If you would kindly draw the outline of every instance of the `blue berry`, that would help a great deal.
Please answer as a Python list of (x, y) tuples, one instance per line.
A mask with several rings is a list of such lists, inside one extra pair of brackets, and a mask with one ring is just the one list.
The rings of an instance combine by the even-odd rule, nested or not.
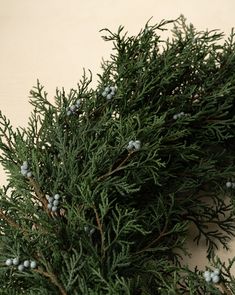
[(57, 200), (61, 197), (60, 196), (59, 194), (55, 194), (54, 197), (55, 200)]
[(48, 209), (51, 210), (53, 206), (52, 205), (50, 202), (47, 206)]
[(35, 269), (37, 265), (35, 261), (31, 261), (30, 263), (30, 267), (31, 269)]
[(32, 172), (28, 172), (27, 175), (27, 177), (30, 177), (28, 178), (32, 177)]
[(71, 105), (70, 109), (73, 113), (76, 109), (76, 106), (75, 105)]
[(95, 228), (92, 228), (89, 233), (91, 235), (95, 232)]
[(27, 170), (28, 168), (28, 162), (26, 161), (24, 161), (22, 166), (20, 166)]
[(5, 263), (7, 266), (11, 266), (13, 262), (12, 259), (7, 259)]
[(51, 212), (56, 212), (58, 208), (57, 206), (52, 206), (51, 210), (53, 211)]
[(14, 258), (12, 262), (13, 262), (13, 265), (18, 265), (19, 263), (19, 258), (17, 257), (15, 258)]
[(108, 85), (105, 89), (106, 92), (109, 92), (110, 91), (110, 87)]
[(108, 100), (112, 99), (113, 95), (111, 93), (106, 96), (106, 97)]
[(138, 150), (140, 149), (141, 144), (139, 140), (136, 140), (133, 144), (135, 149)]
[(103, 97), (106, 97), (108, 93), (105, 91), (103, 91), (102, 94)]
[(228, 188), (232, 187), (232, 182), (228, 181), (227, 183), (226, 181), (226, 187)]
[(113, 94), (114, 95), (116, 91), (116, 87), (110, 87), (112, 95)]
[(212, 275), (212, 279), (213, 283), (218, 283), (220, 279), (218, 275), (214, 275), (213, 277)]
[(24, 176), (26, 176), (28, 172), (27, 170), (21, 170), (21, 174)]
[(53, 206), (58, 206), (59, 204), (59, 200), (54, 200), (53, 202)]
[(132, 140), (130, 141), (129, 142), (127, 148), (128, 150), (133, 148), (134, 146), (134, 141)]
[(219, 275), (220, 273), (220, 269), (216, 269), (212, 272), (216, 275)]
[(53, 203), (54, 199), (53, 197), (48, 197), (48, 201), (49, 203)]
[(24, 270), (24, 266), (25, 265), (21, 264), (18, 266), (18, 270), (20, 271), (23, 271)]
[(30, 261), (29, 260), (25, 260), (23, 264), (25, 268), (26, 266), (26, 268), (29, 267), (30, 263)]

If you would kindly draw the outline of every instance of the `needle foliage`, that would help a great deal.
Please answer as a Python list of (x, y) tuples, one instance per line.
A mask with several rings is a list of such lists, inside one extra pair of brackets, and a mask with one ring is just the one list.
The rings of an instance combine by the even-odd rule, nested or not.
[[(49, 99), (40, 82), (30, 91), (30, 102), (33, 108), (27, 127), (14, 129), (7, 118), (0, 112), (0, 161), (6, 173), (8, 184), (0, 189), (0, 272), (1, 294), (62, 295), (117, 295), (194, 294), (232, 294), (235, 290), (235, 282), (231, 272), (233, 258), (227, 265), (218, 258), (215, 251), (221, 246), (226, 249), (235, 229), (234, 203), (235, 181), (235, 63), (234, 32), (224, 41), (223, 34), (218, 31), (198, 31), (182, 17), (174, 21), (163, 21), (156, 25), (146, 24), (137, 36), (128, 36), (121, 25), (115, 34), (107, 29), (102, 31), (104, 40), (114, 43), (110, 60), (102, 63), (96, 89), (91, 88), (92, 75), (84, 73), (76, 89), (71, 89), (69, 93), (57, 89), (53, 102)], [(219, 284), (207, 283), (202, 274), (204, 270), (196, 268), (192, 270), (183, 263), (181, 257), (190, 253), (186, 246), (186, 239), (192, 226), (196, 231), (195, 242), (206, 241), (211, 266), (219, 268), (221, 274)], [(173, 26), (171, 39), (163, 40), (160, 33), (169, 26)], [(59, 199), (56, 206), (52, 207), (56, 193)], [(34, 263), (34, 267), (27, 266), (26, 260)], [(106, 96), (112, 87), (112, 95)], [(19, 260), (13, 264), (14, 257)]]

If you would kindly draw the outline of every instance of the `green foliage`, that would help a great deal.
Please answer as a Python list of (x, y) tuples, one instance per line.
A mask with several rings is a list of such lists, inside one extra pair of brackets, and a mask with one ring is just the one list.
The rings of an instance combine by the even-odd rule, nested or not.
[[(235, 143), (235, 76), (234, 33), (221, 45), (223, 34), (216, 31), (197, 32), (193, 25), (186, 25), (185, 18), (181, 17), (175, 21), (165, 21), (153, 26), (147, 23), (137, 36), (128, 37), (121, 26), (115, 34), (106, 29), (104, 40), (113, 42), (114, 48), (109, 61), (102, 62), (102, 74), (98, 75), (98, 85), (96, 89), (90, 89), (91, 76), (84, 74), (78, 85), (67, 94), (57, 89), (54, 102), (49, 101), (42, 85), (38, 82), (31, 92), (30, 102), (34, 108), (27, 128), (18, 128), (14, 131), (8, 119), (0, 112), (0, 161), (7, 175), (8, 185), (0, 190), (0, 221), (1, 233), (0, 280), (3, 294), (115, 295), (198, 294), (230, 294), (229, 288), (234, 292), (234, 280), (230, 271), (235, 259), (230, 260), (228, 267), (215, 256), (215, 250), (221, 245), (226, 249), (235, 229), (234, 202), (234, 189), (226, 187), (226, 181), (235, 181), (234, 151)], [(206, 283), (202, 275), (203, 270), (191, 270), (182, 263), (181, 256), (190, 254), (184, 243), (192, 223), (199, 232), (195, 238), (198, 244), (203, 237), (208, 245), (208, 256), (212, 266), (221, 268), (220, 284)], [(19, 257), (21, 262), (28, 259), (37, 261), (37, 268), (20, 271), (14, 266), (6, 266), (6, 259)], [(48, 209), (48, 197), (60, 194), (58, 211), (53, 212)], [(173, 38), (163, 41), (159, 33), (168, 25), (173, 25)], [(109, 100), (101, 94), (107, 86), (116, 86), (115, 95)], [(33, 176), (23, 176), (20, 170), (25, 160)], [(140, 148), (128, 148), (129, 142), (140, 140)], [(79, 99), (79, 107), (74, 111), (68, 111)]]

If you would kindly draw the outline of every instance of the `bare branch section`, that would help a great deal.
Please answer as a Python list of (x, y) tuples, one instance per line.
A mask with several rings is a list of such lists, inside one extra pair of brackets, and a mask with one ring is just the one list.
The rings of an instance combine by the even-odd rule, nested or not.
[(46, 197), (44, 193), (42, 191), (38, 183), (34, 178), (30, 177), (29, 180), (29, 184), (30, 182), (31, 188), (32, 186), (36, 195), (37, 200), (40, 201), (43, 206), (44, 210), (49, 214), (50, 214), (49, 210), (48, 210)]
[(224, 294), (229, 295), (233, 295), (233, 293), (229, 290), (231, 289), (227, 289), (229, 288), (224, 284), (226, 283), (223, 282), (219, 283), (219, 285), (224, 293)]
[(127, 156), (115, 169), (110, 171), (103, 175), (98, 178), (98, 181), (101, 181), (105, 179), (115, 173), (123, 168), (123, 166), (129, 159), (134, 152), (135, 151), (130, 151)]
[(22, 230), (20, 226), (12, 219), (4, 214), (2, 210), (0, 210), (0, 218), (4, 219), (10, 226), (15, 228), (21, 231), (25, 232), (26, 231)]
[(68, 295), (68, 294), (61, 284), (59, 282), (57, 278), (54, 274), (50, 272), (47, 272), (43, 271), (40, 267), (39, 269), (35, 269), (34, 271), (50, 279), (51, 282), (57, 287), (58, 287), (59, 290), (61, 295)]

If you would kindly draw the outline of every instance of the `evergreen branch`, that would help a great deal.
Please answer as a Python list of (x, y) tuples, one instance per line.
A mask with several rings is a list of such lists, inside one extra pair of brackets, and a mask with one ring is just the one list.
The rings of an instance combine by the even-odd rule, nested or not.
[(106, 178), (110, 176), (120, 170), (123, 169), (123, 165), (128, 161), (131, 156), (135, 151), (130, 151), (127, 156), (115, 169), (110, 171), (103, 175), (98, 178), (98, 181), (101, 181)]
[(68, 295), (66, 291), (63, 287), (59, 282), (57, 279), (57, 277), (51, 272), (46, 272), (44, 271), (40, 268), (33, 270), (38, 273), (43, 275), (44, 276), (49, 278), (52, 283), (56, 286), (57, 286), (60, 291), (60, 294), (63, 295)]
[[(9, 150), (13, 150), (12, 143), (10, 138), (13, 134), (12, 126), (10, 124), (10, 120), (8, 120), (7, 121), (6, 116), (3, 115), (1, 111), (0, 114), (0, 119), (1, 119), (3, 120), (3, 124), (0, 120), (0, 126), (1, 135), (3, 135), (7, 143), (7, 145), (9, 149)], [(10, 136), (7, 136), (6, 132), (8, 131), (9, 135)], [(1, 127), (2, 126), (4, 127)]]

